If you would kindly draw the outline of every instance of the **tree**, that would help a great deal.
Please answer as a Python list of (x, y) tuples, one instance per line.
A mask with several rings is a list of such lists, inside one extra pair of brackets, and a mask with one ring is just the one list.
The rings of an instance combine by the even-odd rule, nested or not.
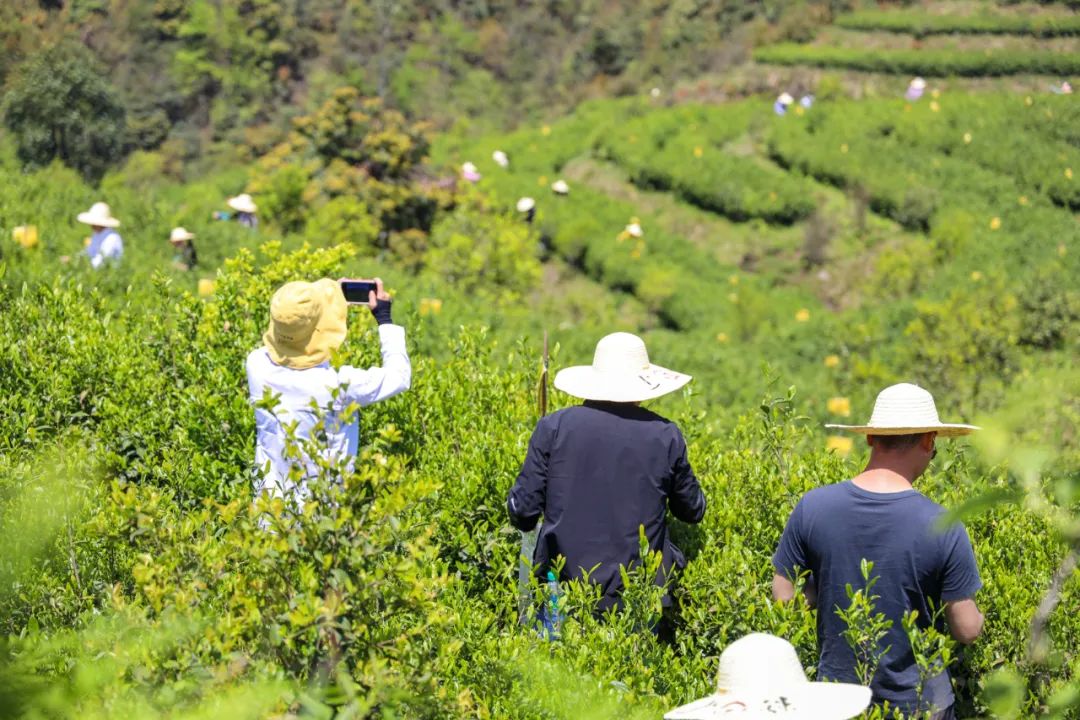
[(106, 79), (106, 72), (87, 48), (74, 42), (60, 42), (33, 55), (17, 68), (11, 87), (4, 100), (2, 111), (4, 124), (16, 138), (19, 159), (30, 166), (44, 165), (57, 158), (92, 181), (98, 181), (110, 164), (122, 159), (125, 137), (125, 110), (116, 91)]

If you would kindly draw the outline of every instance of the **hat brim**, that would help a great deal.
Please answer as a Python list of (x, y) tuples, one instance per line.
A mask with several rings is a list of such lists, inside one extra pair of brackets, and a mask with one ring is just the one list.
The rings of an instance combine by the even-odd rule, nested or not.
[(77, 216), (77, 220), (81, 223), (97, 227), (102, 227), (115, 228), (120, 226), (120, 221), (115, 218), (109, 217), (102, 217), (83, 212)]
[(845, 683), (819, 682), (808, 682), (782, 694), (768, 696), (734, 693), (718, 693), (675, 709), (664, 715), (664, 720), (718, 720), (722, 718), (737, 717), (749, 720), (759, 718), (774, 718), (788, 716), (802, 720), (847, 720), (860, 714), (870, 704), (872, 693), (868, 687)]
[(284, 341), (275, 336), (273, 319), (263, 336), (264, 344), (272, 361), (276, 364), (293, 369), (301, 370), (317, 366), (328, 360), (333, 352), (341, 346), (347, 333), (347, 321), (348, 305), (339, 283), (333, 280), (324, 278), (315, 282), (317, 290), (323, 292), (323, 302), (321, 314), (310, 337), (301, 345)]
[(248, 204), (236, 202), (236, 198), (231, 198), (226, 201), (227, 206), (238, 212), (253, 213), (257, 212), (257, 205), (253, 203)]
[(825, 428), (844, 430), (865, 435), (904, 435), (934, 432), (943, 437), (954, 437), (968, 435), (982, 428), (977, 426), (964, 424), (952, 424), (945, 423), (931, 426), (898, 426), (882, 427), (867, 425), (852, 425), (826, 424)]
[(686, 385), (693, 377), (656, 365), (650, 365), (639, 373), (627, 374), (603, 373), (590, 365), (565, 368), (555, 375), (554, 384), (556, 388), (575, 397), (587, 400), (615, 402), (640, 402), (657, 398), (675, 391)]
[(195, 238), (195, 236), (192, 232), (180, 235), (170, 235), (169, 242), (181, 242), (191, 240)]

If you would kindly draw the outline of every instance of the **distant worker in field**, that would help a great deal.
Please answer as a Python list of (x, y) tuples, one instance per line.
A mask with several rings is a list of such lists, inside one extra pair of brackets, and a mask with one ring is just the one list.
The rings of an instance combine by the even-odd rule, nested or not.
[(787, 112), (788, 108), (793, 104), (794, 100), (793, 96), (786, 92), (785, 92), (777, 97), (773, 107), (774, 113), (780, 116), (784, 116)]
[[(119, 261), (124, 251), (122, 238), (116, 230), (120, 225), (120, 221), (112, 216), (110, 206), (102, 201), (93, 204), (89, 211), (77, 215), (78, 222), (91, 226), (92, 233), (85, 248), (85, 254), (88, 258), (92, 267), (99, 268), (107, 263), (114, 263)], [(66, 262), (66, 257), (60, 259)]]
[(173, 261), (173, 266), (179, 270), (188, 271), (194, 269), (197, 264), (197, 255), (193, 240), (195, 235), (182, 227), (176, 227), (171, 231), (169, 240), (176, 252)]
[(639, 239), (644, 237), (644, 232), (638, 217), (632, 217), (629, 222), (616, 238), (621, 242), (631, 238)]
[(555, 387), (586, 402), (541, 418), (532, 434), (523, 466), (507, 498), (510, 521), (519, 530), (530, 532), (543, 519), (533, 559), (539, 578), (546, 578), (558, 556), (566, 558), (559, 581), (581, 578), (585, 573), (603, 589), (598, 612), (620, 605), (622, 588), (620, 566), (630, 567), (639, 563), (639, 528), (643, 526), (650, 549), (662, 553), (662, 565), (656, 583), (664, 583), (675, 568), (685, 568), (685, 557), (671, 541), (665, 517), (667, 510), (684, 522), (697, 523), (702, 520), (707, 502), (688, 460), (686, 443), (676, 424), (639, 406), (643, 402), (674, 392), (690, 381), (691, 377), (651, 364), (643, 340), (629, 333), (614, 333), (598, 341), (592, 365), (566, 368), (556, 375)]
[[(238, 223), (243, 226), (252, 229), (256, 229), (258, 225), (258, 220), (256, 215), (257, 207), (250, 194), (244, 193), (240, 194), (240, 195), (227, 199), (226, 203), (229, 208), (236, 212), (235, 218)], [(223, 220), (229, 220), (233, 218), (232, 214), (225, 212), (215, 212), (213, 215), (214, 219)]]
[(493, 161), (503, 169), (507, 169), (509, 166), (509, 160), (507, 154), (501, 150), (495, 150), (492, 155)]
[(914, 102), (920, 99), (924, 93), (927, 85), (925, 80), (919, 76), (910, 81), (909, 85), (905, 93), (905, 99), (910, 102)]
[[(875, 703), (899, 707), (906, 716), (929, 710), (934, 718), (952, 718), (954, 696), (947, 667), (926, 681), (918, 700), (919, 669), (901, 622), (906, 613), (917, 610), (920, 629), (934, 625), (964, 645), (973, 642), (982, 631), (983, 618), (973, 598), (982, 585), (969, 537), (961, 523), (938, 529), (944, 509), (912, 487), (934, 458), (936, 438), (964, 435), (978, 429), (972, 425), (940, 423), (933, 397), (925, 390), (909, 383), (888, 387), (878, 395), (869, 424), (858, 426), (829, 425), (865, 435), (872, 452), (866, 469), (851, 480), (811, 490), (801, 499), (790, 516), (774, 556), (773, 597), (781, 602), (793, 598), (799, 572), (810, 571), (803, 590), (809, 603), (817, 606), (818, 679), (855, 682), (855, 656), (842, 634), (848, 627), (836, 612), (850, 606), (845, 587), (861, 588), (865, 585), (861, 571), (862, 560), (873, 562), (875, 609), (893, 623), (878, 647), (887, 649), (871, 682)], [(935, 613), (942, 607), (945, 622)]]
[[(350, 366), (332, 367), (329, 356), (340, 347), (346, 337), (348, 305), (341, 282), (325, 278), (314, 282), (289, 282), (277, 290), (270, 301), (270, 325), (263, 337), (263, 345), (247, 355), (246, 368), (250, 401), (256, 405), (272, 394), (278, 401), (273, 411), (256, 406), (256, 495), (264, 491), (278, 497), (292, 497), (302, 505), (309, 493), (305, 481), (318, 474), (316, 463), (308, 458), (286, 457), (286, 437), (295, 425), (295, 436), (302, 441), (310, 440), (320, 420), (324, 423), (317, 435), (322, 443), (325, 435), (325, 457), (352, 463), (359, 449), (359, 418), (348, 415), (348, 407), (354, 403), (361, 407), (392, 397), (410, 388), (411, 366), (406, 349), (404, 328), (393, 323), (391, 316), (392, 300), (377, 277), (365, 304), (377, 321), (383, 366), (364, 369)], [(301, 481), (294, 482), (293, 466), (299, 466)]]
[(517, 201), (516, 206), (517, 211), (523, 214), (526, 222), (531, 224), (535, 218), (536, 206), (535, 200), (530, 197), (522, 197)]
[(551, 184), (551, 188), (554, 193), (561, 196), (567, 196), (570, 192), (570, 187), (563, 179), (559, 179)]
[(471, 162), (465, 162), (462, 166), (462, 177), (467, 181), (471, 183), (475, 183), (479, 181), (482, 176), (479, 172), (475, 164)]

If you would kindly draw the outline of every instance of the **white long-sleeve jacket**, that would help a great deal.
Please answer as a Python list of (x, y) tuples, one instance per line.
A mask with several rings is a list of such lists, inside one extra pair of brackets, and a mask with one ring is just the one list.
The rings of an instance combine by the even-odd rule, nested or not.
[[(327, 458), (353, 460), (357, 454), (359, 442), (359, 423), (356, 417), (346, 424), (342, 416), (352, 402), (362, 407), (393, 396), (408, 389), (411, 382), (411, 366), (406, 348), (404, 327), (384, 323), (379, 328), (383, 366), (365, 369), (346, 366), (334, 370), (328, 361), (306, 370), (295, 370), (274, 363), (263, 346), (248, 354), (246, 365), (250, 400), (253, 404), (263, 400), (267, 391), (279, 397), (274, 413), (259, 407), (255, 408), (257, 432), (255, 494), (265, 490), (278, 497), (293, 493), (302, 504), (307, 490), (303, 480), (299, 488), (289, 477), (292, 463), (303, 462), (305, 478), (317, 474), (310, 459), (298, 461), (284, 457), (286, 429), (296, 422), (296, 437), (308, 440), (319, 419), (325, 417), (326, 447), (319, 450)], [(333, 391), (340, 388), (335, 399)]]

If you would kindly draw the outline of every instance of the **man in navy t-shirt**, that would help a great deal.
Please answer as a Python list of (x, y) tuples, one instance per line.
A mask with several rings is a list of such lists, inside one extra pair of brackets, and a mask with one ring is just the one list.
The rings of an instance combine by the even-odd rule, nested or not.
[(917, 624), (924, 629), (933, 621), (936, 609), (943, 606), (949, 632), (959, 643), (972, 643), (982, 630), (983, 618), (973, 599), (981, 584), (968, 534), (960, 523), (940, 529), (938, 520), (944, 509), (913, 488), (913, 482), (924, 472), (935, 454), (935, 437), (967, 434), (977, 427), (940, 423), (931, 394), (916, 386), (901, 383), (879, 393), (871, 421), (865, 426), (834, 426), (865, 434), (872, 451), (866, 470), (851, 480), (813, 490), (802, 498), (790, 516), (773, 559), (774, 571), (773, 598), (788, 601), (795, 593), (794, 580), (802, 570), (811, 573), (804, 588), (808, 600), (818, 608), (819, 679), (856, 682), (855, 655), (842, 634), (848, 628), (836, 612), (849, 606), (846, 587), (862, 588), (861, 560), (873, 561), (875, 608), (893, 623), (878, 647), (887, 648), (871, 683), (875, 704), (887, 701), (907, 714), (929, 708), (936, 718), (951, 718), (954, 697), (947, 669), (924, 681), (920, 698), (918, 688), (920, 679), (912, 648), (902, 627), (902, 617), (913, 609), (918, 612)]

